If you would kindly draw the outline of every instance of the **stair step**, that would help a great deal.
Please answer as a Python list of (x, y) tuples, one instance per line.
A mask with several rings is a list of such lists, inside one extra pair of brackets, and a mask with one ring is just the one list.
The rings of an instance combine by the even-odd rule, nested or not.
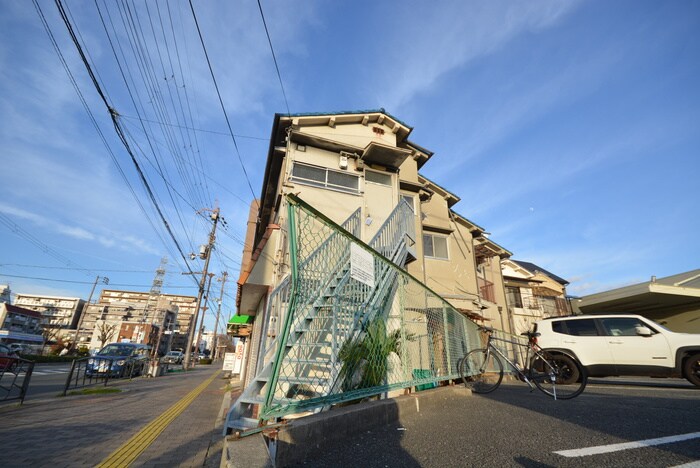
[(261, 395), (256, 395), (254, 396), (242, 396), (239, 398), (239, 402), (245, 404), (263, 404), (265, 400), (265, 398)]
[(228, 427), (232, 429), (244, 430), (251, 429), (258, 427), (259, 423), (258, 419), (249, 418), (241, 417), (228, 423)]
[[(265, 397), (261, 396), (257, 396), (255, 397), (251, 397), (241, 398), (240, 401), (242, 403), (262, 405), (265, 401)], [(274, 404), (289, 404), (294, 403), (300, 401), (300, 399), (288, 398), (274, 398), (272, 402)]]
[(325, 360), (303, 359), (290, 359), (285, 361), (285, 363), (292, 364), (302, 364), (319, 366), (328, 367), (332, 364), (329, 361)]
[(280, 377), (280, 381), (283, 382), (293, 384), (321, 385), (329, 381), (328, 377), (313, 377), (292, 376), (287, 377)]

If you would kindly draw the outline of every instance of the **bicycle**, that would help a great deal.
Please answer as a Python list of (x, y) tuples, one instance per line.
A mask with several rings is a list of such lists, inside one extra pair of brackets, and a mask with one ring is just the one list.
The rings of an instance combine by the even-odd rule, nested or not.
[[(471, 389), (474, 393), (485, 394), (496, 390), (502, 382), (504, 371), (501, 358), (507, 362), (516, 372), (521, 380), (528, 384), (531, 390), (534, 390), (533, 384), (545, 394), (556, 399), (571, 399), (582, 393), (587, 383), (587, 373), (585, 369), (574, 357), (559, 351), (545, 351), (537, 345), (537, 337), (541, 334), (532, 332), (525, 332), (521, 334), (528, 337), (528, 343), (524, 344), (515, 340), (493, 337), (494, 329), (489, 327), (479, 327), (488, 334), (486, 347), (472, 350), (466, 354), (459, 364), (459, 372), (466, 387)], [(512, 361), (500, 350), (492, 342), (497, 341), (507, 343), (527, 349), (525, 363), (530, 364), (526, 367), (522, 368)]]

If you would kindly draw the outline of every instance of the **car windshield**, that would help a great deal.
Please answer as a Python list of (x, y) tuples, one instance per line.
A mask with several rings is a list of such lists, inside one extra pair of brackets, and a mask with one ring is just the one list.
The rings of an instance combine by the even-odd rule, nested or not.
[(178, 356), (180, 355), (180, 352), (176, 351), (171, 351), (167, 353), (167, 355)]
[(114, 356), (130, 356), (134, 348), (130, 346), (113, 344), (115, 345), (111, 345), (105, 346), (97, 355)]

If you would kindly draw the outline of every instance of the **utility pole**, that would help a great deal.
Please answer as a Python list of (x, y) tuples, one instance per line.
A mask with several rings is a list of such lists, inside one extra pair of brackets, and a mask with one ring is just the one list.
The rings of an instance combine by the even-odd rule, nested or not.
[(186, 370), (190, 367), (191, 359), (191, 354), (197, 321), (200, 311), (202, 299), (204, 294), (211, 252), (214, 246), (216, 229), (219, 219), (219, 208), (217, 207), (212, 212), (211, 217), (213, 224), (209, 237), (208, 244), (202, 247), (199, 256), (205, 260), (201, 278), (199, 283), (199, 287), (196, 312), (188, 332), (188, 338), (183, 365)]
[[(97, 284), (101, 278), (98, 274), (92, 287), (88, 300), (85, 305), (80, 315), (78, 324), (77, 325), (75, 338), (72, 343), (69, 351), (72, 352), (76, 349), (79, 336), (84, 318), (88, 310), (94, 292)], [(102, 277), (103, 284), (109, 284), (109, 278), (106, 277)]]
[(224, 286), (226, 282), (228, 274), (225, 270), (217, 281), (222, 282), (220, 296), (218, 303), (217, 313), (216, 318), (214, 330), (214, 340), (213, 344), (214, 350), (214, 359), (217, 359), (219, 354), (218, 347), (218, 327), (224, 291)]

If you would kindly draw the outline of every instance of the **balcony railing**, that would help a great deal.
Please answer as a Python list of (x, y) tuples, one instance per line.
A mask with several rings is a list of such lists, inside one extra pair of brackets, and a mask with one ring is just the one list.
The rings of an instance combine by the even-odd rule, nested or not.
[(564, 298), (559, 298), (539, 296), (522, 297), (522, 304), (521, 308), (539, 312), (537, 315), (541, 315), (543, 317), (548, 317), (568, 315), (570, 312), (568, 304)]
[(495, 294), (494, 283), (482, 278), (477, 277), (477, 282), (479, 289), (480, 293), (480, 297), (484, 300), (494, 303), (496, 302)]

